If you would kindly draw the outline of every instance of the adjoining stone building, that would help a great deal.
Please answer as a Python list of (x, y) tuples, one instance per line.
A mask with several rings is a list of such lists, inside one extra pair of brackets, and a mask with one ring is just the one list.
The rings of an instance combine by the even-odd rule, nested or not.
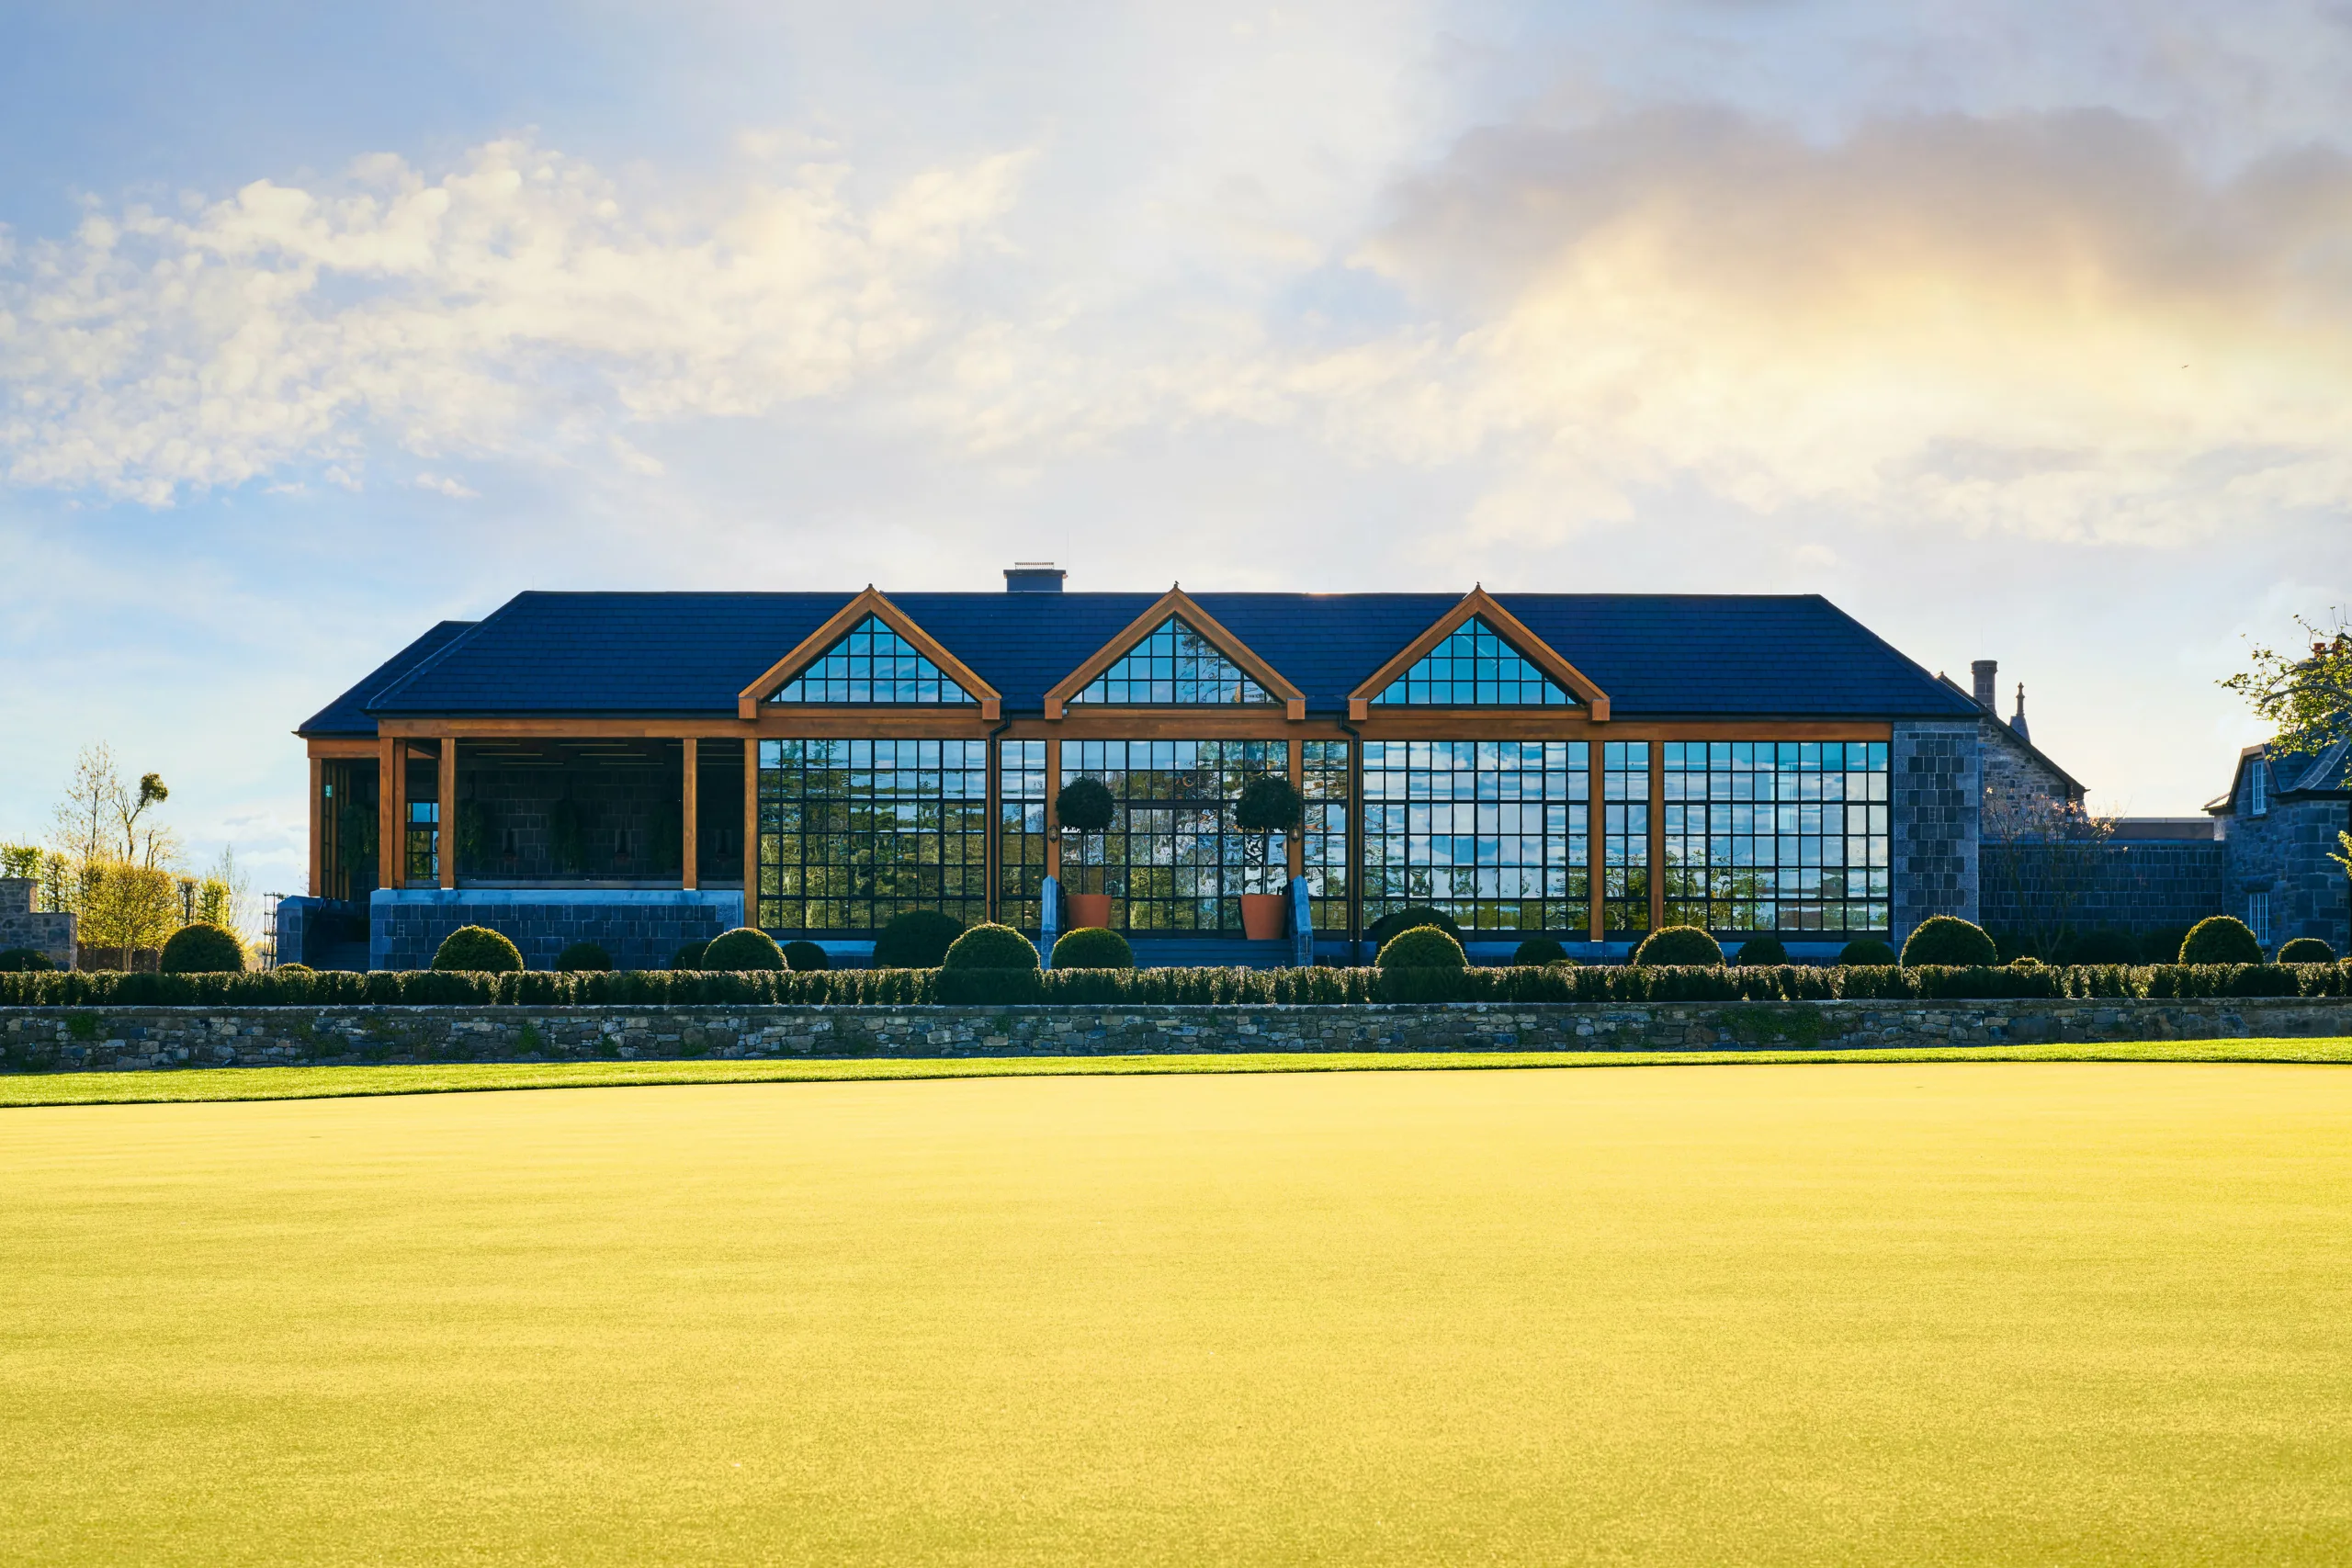
[(2267, 947), (2304, 935), (2325, 940), (2341, 954), (2352, 950), (2352, 878), (2330, 855), (2342, 852), (2338, 834), (2352, 826), (2352, 742), (2338, 741), (2315, 755), (2281, 754), (2267, 744), (2243, 750), (2229, 790), (2206, 807), (2221, 852), (2228, 912), (2240, 915)]
[(40, 953), (59, 968), (74, 968), (77, 956), (75, 915), (34, 910), (37, 882), (28, 878), (0, 878), (0, 951), (26, 949)]

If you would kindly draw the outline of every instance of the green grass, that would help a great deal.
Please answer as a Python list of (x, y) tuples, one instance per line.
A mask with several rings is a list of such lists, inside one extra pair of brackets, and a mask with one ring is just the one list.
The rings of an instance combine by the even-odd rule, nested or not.
[(1169, 1073), (1028, 1064), (1012, 1077), (52, 1108), (0, 1114), (0, 1562), (238, 1563), (2343, 1563), (2352, 1551), (2352, 1074), (2318, 1065), (2144, 1063), (1937, 1069), (1915, 1059), (1810, 1071)]
[(1954, 1061), (2352, 1063), (2352, 1038), (2248, 1039), (1836, 1051), (1640, 1051), (1420, 1053), (1287, 1053), (1046, 1057), (512, 1063), (143, 1070), (0, 1076), (0, 1107), (289, 1099), (656, 1085), (1006, 1077), (1479, 1069)]

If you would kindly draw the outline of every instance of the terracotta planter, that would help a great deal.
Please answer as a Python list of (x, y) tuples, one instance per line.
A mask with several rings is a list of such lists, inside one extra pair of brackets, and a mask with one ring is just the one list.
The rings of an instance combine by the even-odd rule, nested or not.
[(1245, 937), (1253, 941), (1280, 940), (1284, 933), (1287, 896), (1280, 894), (1244, 894), (1240, 896), (1241, 913)]
[(1063, 897), (1069, 929), (1095, 928), (1109, 929), (1112, 918), (1112, 897), (1107, 894), (1080, 894), (1064, 892)]

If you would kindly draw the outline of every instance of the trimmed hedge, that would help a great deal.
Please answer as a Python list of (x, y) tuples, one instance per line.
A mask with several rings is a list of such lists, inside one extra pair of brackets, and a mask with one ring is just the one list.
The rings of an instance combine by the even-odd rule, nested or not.
[(796, 940), (784, 944), (782, 950), (786, 966), (792, 971), (805, 973), (825, 971), (831, 967), (830, 956), (819, 943), (806, 940)]
[(159, 970), (168, 974), (216, 973), (238, 973), (246, 970), (247, 961), (243, 943), (234, 933), (212, 924), (198, 922), (180, 928), (165, 941), (159, 956)]
[(1375, 964), (1384, 971), (1412, 969), (1461, 970), (1468, 963), (1461, 944), (1453, 937), (1434, 927), (1416, 927), (1401, 932), (1380, 948)]
[(1458, 942), (1462, 940), (1462, 931), (1453, 918), (1433, 908), (1422, 906), (1410, 906), (1393, 911), (1375, 921), (1364, 934), (1376, 953), (1396, 935), (1405, 931), (1420, 927), (1432, 927), (1445, 932)]
[(1882, 939), (1866, 937), (1850, 942), (1841, 950), (1837, 962), (1839, 966), (1895, 966), (1900, 963), (1899, 956), (1892, 945)]
[(1631, 956), (1634, 964), (1646, 966), (1716, 966), (1724, 964), (1724, 953), (1713, 936), (1702, 929), (1683, 925), (1663, 927), (1647, 936)]
[(1039, 956), (1034, 944), (1019, 931), (1001, 924), (985, 923), (965, 931), (949, 946), (939, 967), (947, 971), (985, 970), (1029, 971), (1041, 968)]
[(931, 968), (941, 965), (951, 946), (966, 929), (956, 918), (936, 910), (910, 910), (894, 916), (877, 936), (871, 959), (876, 967)]
[(1537, 966), (1555, 963), (1573, 963), (1564, 946), (1555, 939), (1540, 936), (1528, 939), (1520, 943), (1514, 953), (1514, 964), (1522, 966)]
[(44, 953), (29, 948), (0, 949), (0, 974), (52, 971), (58, 966)]
[(1745, 967), (1782, 965), (1790, 962), (1785, 946), (1777, 937), (1766, 934), (1750, 938), (1739, 947), (1736, 958), (1737, 964)]
[(173, 975), (63, 971), (0, 974), (0, 1007), (416, 1005), (662, 1006), (763, 1004), (842, 1006), (1027, 1001), (1080, 1004), (1314, 1004), (1366, 1002), (1607, 1003), (1874, 1000), (1914, 1002), (1985, 998), (2352, 997), (2352, 962), (2323, 964), (2004, 967), (1543, 967), (1367, 969), (944, 970), (506, 972), (261, 972)]
[(499, 973), (521, 971), (525, 965), (516, 944), (501, 933), (481, 926), (469, 925), (454, 930), (439, 945), (432, 964), (433, 970), (445, 972)]
[(1062, 935), (1053, 946), (1052, 960), (1055, 969), (1088, 969), (1131, 970), (1136, 967), (1132, 948), (1125, 937), (1112, 930), (1091, 927), (1075, 929)]
[(609, 971), (614, 967), (609, 953), (601, 944), (587, 940), (568, 944), (560, 953), (555, 962), (554, 968), (559, 972)]
[(2183, 964), (2261, 964), (2263, 958), (2261, 944), (2246, 923), (2228, 915), (2216, 915), (2200, 921), (2188, 932), (2181, 946), (2177, 961)]
[(2335, 954), (2328, 943), (2321, 939), (2308, 936), (2291, 939), (2280, 947), (2277, 955), (2277, 962), (2281, 964), (2332, 963), (2335, 961)]
[(1903, 948), (1900, 961), (1904, 967), (1928, 966), (1966, 967), (1996, 965), (2000, 959), (1995, 943), (1980, 927), (1952, 916), (1930, 916), (1910, 933)]
[(689, 942), (681, 946), (673, 955), (671, 967), (674, 970), (693, 970), (701, 968), (703, 954), (708, 944), (708, 939)]
[(702, 954), (702, 969), (707, 972), (779, 972), (786, 967), (783, 952), (764, 931), (752, 928), (736, 928), (709, 940)]

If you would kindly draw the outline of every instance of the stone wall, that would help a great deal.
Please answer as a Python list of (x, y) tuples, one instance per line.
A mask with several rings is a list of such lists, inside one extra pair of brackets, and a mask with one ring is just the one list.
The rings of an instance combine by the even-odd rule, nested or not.
[(446, 935), (463, 925), (483, 925), (514, 941), (528, 968), (549, 969), (563, 948), (575, 942), (595, 942), (605, 948), (616, 968), (667, 969), (676, 951), (690, 941), (704, 941), (743, 923), (743, 894), (732, 890), (561, 889), (378, 889), (370, 896), (368, 966), (373, 969), (425, 969)]
[(2238, 811), (2222, 818), (2226, 865), (2226, 897), (2217, 910), (2247, 919), (2249, 895), (2267, 892), (2270, 897), (2272, 940), (2278, 942), (2307, 934), (2328, 942), (2340, 954), (2347, 951), (2347, 892), (2352, 892), (2352, 881), (2328, 855), (2341, 852), (2336, 834), (2347, 827), (2346, 803), (2341, 798), (2309, 796), (2272, 801), (2264, 816), (2246, 811), (2242, 786)]
[(314, 1062), (703, 1057), (934, 1057), (1223, 1053), (1600, 1050), (1908, 1046), (2250, 1037), (2332, 1037), (2352, 1033), (2352, 998), (2261, 999), (1656, 1004), (1046, 1007), (698, 1007), (679, 1009), (465, 1007), (0, 1009), (0, 1057), (15, 1069), (125, 1069)]
[(2077, 846), (2027, 844), (1982, 846), (1980, 869), (1982, 921), (1989, 930), (2019, 931), (2036, 923), (2070, 926), (2075, 931), (2126, 930), (2136, 932), (2189, 926), (2212, 913), (2243, 912), (2224, 890), (2223, 845), (2214, 841), (2112, 841)]
[(1891, 750), (1893, 896), (1892, 941), (1899, 947), (1909, 932), (1930, 915), (1950, 914), (1975, 922), (1979, 917), (1979, 832), (1982, 795), (1982, 738), (1975, 721), (1900, 723), (1894, 727)]
[(2033, 753), (2007, 724), (1988, 716), (1979, 726), (1984, 790), (1987, 808), (2026, 818), (2052, 806), (2063, 806), (2070, 798), (2065, 779)]
[(76, 916), (69, 913), (37, 912), (32, 908), (37, 884), (26, 878), (0, 878), (0, 951), (25, 948), (42, 953), (59, 968), (72, 968), (76, 961)]

